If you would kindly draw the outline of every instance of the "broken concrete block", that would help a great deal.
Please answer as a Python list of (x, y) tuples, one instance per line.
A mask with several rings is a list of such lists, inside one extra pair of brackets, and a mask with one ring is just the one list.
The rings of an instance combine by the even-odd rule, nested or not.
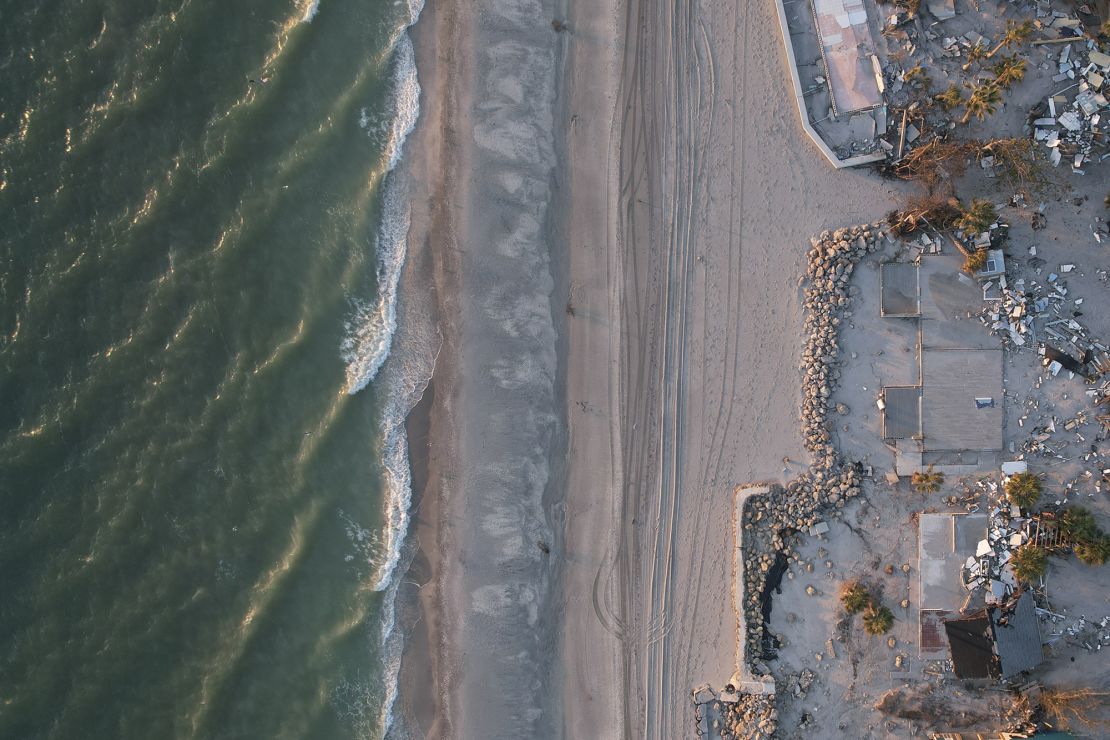
[(1110, 55), (1105, 54), (1094, 50), (1091, 50), (1088, 57), (1090, 62), (1104, 69), (1110, 67)]
[(927, 7), (929, 11), (937, 20), (941, 21), (950, 19), (956, 16), (955, 4), (954, 0), (927, 0)]
[(1062, 125), (1070, 131), (1078, 131), (1082, 128), (1082, 123), (1078, 115), (1072, 111), (1067, 111), (1060, 115), (1058, 119), (1060, 124)]

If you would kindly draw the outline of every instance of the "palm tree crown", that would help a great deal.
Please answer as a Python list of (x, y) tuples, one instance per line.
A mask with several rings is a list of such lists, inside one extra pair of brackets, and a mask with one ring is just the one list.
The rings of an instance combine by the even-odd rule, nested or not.
[(1034, 28), (1032, 21), (1028, 19), (1019, 24), (1013, 21), (1007, 21), (1007, 30), (999, 44), (986, 54), (987, 58), (992, 58), (998, 51), (1004, 47), (1008, 48), (1020, 43), (1030, 36)]
[(965, 113), (960, 122), (966, 124), (973, 115), (980, 121), (994, 113), (1001, 100), (1001, 93), (996, 83), (980, 83), (971, 88), (971, 92), (965, 103)]
[(1007, 87), (1014, 83), (1019, 82), (1024, 78), (1027, 66), (1027, 61), (1018, 57), (1017, 53), (1001, 57), (999, 62), (992, 67), (992, 71), (995, 73), (998, 84)]

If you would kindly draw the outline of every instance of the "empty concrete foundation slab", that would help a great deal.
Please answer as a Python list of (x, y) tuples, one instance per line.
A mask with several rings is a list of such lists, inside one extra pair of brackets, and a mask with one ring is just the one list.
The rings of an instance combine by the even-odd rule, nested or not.
[(921, 315), (920, 300), (919, 267), (916, 263), (896, 262), (886, 262), (881, 265), (880, 272), (881, 316), (894, 318), (903, 317), (917, 317)]
[(978, 542), (986, 537), (988, 518), (985, 514), (935, 513), (921, 513), (919, 517), (919, 571), (920, 585), (919, 608), (923, 610), (958, 611), (963, 605), (968, 593), (962, 583), (960, 575), (961, 567), (967, 558), (975, 554)]
[(921, 388), (916, 386), (890, 386), (883, 389), (884, 406), (881, 417), (882, 432), (883, 438), (889, 441), (913, 439), (919, 439), (921, 435)]

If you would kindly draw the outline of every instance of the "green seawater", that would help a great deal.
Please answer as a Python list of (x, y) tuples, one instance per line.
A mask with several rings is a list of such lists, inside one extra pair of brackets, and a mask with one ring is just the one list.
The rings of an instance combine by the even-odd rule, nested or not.
[(395, 47), (412, 9), (392, 0), (324, 0), (308, 23), (309, 3), (290, 0), (0, 0), (0, 739), (359, 738), (380, 735), (388, 674), (379, 635), (388, 592), (375, 590), (382, 558), (384, 481), (381, 383), (351, 394), (350, 359), (341, 350), (364, 306), (381, 298), (377, 246), (396, 118)]

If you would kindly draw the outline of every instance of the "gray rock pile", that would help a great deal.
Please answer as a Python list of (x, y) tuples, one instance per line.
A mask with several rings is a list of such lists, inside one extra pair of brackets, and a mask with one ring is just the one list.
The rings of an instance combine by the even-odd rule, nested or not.
[(768, 740), (774, 736), (777, 723), (777, 711), (774, 704), (774, 696), (762, 695), (740, 695), (739, 701), (722, 705), (723, 713), (722, 726), (714, 729), (726, 740)]

